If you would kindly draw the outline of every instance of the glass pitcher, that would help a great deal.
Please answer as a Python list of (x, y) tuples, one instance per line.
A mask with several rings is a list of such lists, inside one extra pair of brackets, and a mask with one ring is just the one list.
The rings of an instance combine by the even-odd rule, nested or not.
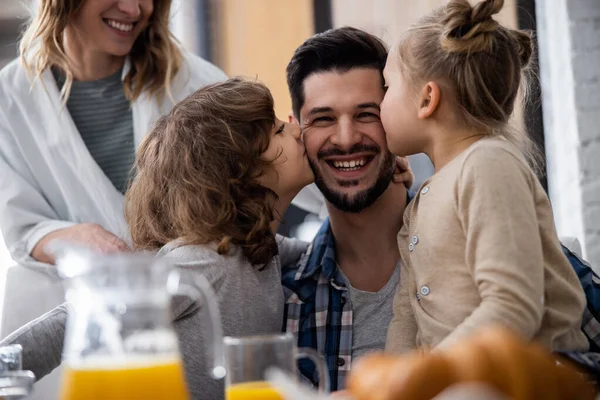
[(266, 376), (269, 369), (276, 368), (291, 377), (299, 376), (296, 369), (297, 359), (308, 358), (316, 365), (319, 379), (319, 391), (326, 394), (329, 390), (329, 377), (324, 363), (319, 356), (317, 351), (311, 348), (297, 348), (295, 337), (290, 333), (241, 337), (224, 337), (225, 366), (227, 370), (226, 383), (226, 400), (283, 400), (284, 398), (271, 384), (266, 381)]
[(126, 400), (185, 400), (189, 399), (177, 338), (171, 325), (170, 300), (173, 295), (182, 294), (193, 298), (202, 297), (204, 306), (200, 308), (207, 319), (205, 337), (207, 343), (215, 343), (209, 349), (214, 352), (206, 357), (212, 364), (209, 369), (215, 379), (223, 378), (225, 371), (223, 367), (223, 346), (219, 311), (209, 282), (202, 278), (195, 279), (195, 287), (180, 284), (180, 273), (165, 261), (151, 255), (129, 254), (103, 255), (93, 254), (81, 249), (68, 249), (58, 253), (57, 268), (66, 285), (66, 299), (70, 306), (63, 356), (65, 371), (62, 378), (60, 400)]

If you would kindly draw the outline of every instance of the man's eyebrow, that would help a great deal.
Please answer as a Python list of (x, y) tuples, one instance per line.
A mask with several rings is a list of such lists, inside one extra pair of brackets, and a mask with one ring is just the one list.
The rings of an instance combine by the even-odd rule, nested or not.
[(357, 105), (356, 108), (359, 109), (365, 109), (374, 108), (380, 111), (380, 107), (377, 103), (373, 102), (369, 102), (367, 103), (362, 103)]
[(309, 111), (308, 116), (321, 113), (333, 112), (333, 108), (329, 107), (317, 107), (313, 108)]

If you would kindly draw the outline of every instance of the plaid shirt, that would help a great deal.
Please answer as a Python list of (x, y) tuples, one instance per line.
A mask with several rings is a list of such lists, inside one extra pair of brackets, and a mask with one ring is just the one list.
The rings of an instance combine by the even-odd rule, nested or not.
[(563, 246), (563, 251), (569, 260), (578, 276), (583, 289), (586, 295), (587, 304), (583, 314), (582, 325), (582, 330), (586, 336), (590, 345), (589, 352), (585, 353), (571, 352), (562, 352), (561, 355), (569, 359), (585, 369), (595, 379), (596, 383), (600, 384), (600, 347), (600, 278), (593, 270), (590, 265), (568, 249)]
[[(335, 243), (330, 227), (329, 218), (322, 225), (317, 235), (295, 268), (283, 269), (282, 280), (286, 297), (286, 302), (284, 314), (285, 331), (294, 333), (298, 339), (298, 347), (307, 347), (316, 349), (326, 363), (329, 372), (332, 391), (343, 389), (352, 364), (352, 333), (353, 317), (348, 290), (339, 274), (335, 259)], [(314, 384), (318, 382), (316, 370), (313, 364), (306, 360), (300, 360), (299, 364), (300, 372)]]

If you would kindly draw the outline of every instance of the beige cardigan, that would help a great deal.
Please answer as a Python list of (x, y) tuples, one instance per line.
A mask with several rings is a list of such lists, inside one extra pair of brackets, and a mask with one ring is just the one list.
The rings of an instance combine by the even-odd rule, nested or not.
[(401, 279), (394, 301), (394, 316), (389, 329), (386, 350), (393, 352), (403, 352), (418, 348), (445, 347), (485, 325), (499, 323), (511, 328), (528, 340), (537, 340), (550, 350), (587, 350), (587, 341), (580, 328), (585, 299), (579, 280), (560, 248), (549, 201), (537, 178), (517, 149), (506, 140), (491, 137), (479, 140), (424, 183), (404, 213), (404, 225), (397, 237), (402, 259)]

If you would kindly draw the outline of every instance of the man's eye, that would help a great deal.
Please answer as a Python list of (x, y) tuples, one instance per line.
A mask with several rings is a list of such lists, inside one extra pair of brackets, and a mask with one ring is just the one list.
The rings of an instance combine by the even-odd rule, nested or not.
[(285, 127), (285, 124), (282, 124), (278, 129), (276, 132), (276, 134), (279, 134), (283, 132)]
[(361, 120), (378, 120), (381, 118), (376, 114), (368, 112), (364, 112), (359, 114), (358, 114), (357, 118)]
[(324, 117), (318, 117), (314, 119), (313, 118), (313, 123), (322, 122), (332, 122), (334, 119), (332, 117), (326, 116), (322, 116)]

